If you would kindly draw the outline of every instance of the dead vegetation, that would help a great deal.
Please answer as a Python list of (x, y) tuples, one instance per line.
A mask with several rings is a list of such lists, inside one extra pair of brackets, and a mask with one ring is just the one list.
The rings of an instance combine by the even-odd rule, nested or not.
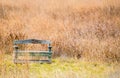
[[(99, 2), (93, 0), (88, 6), (87, 2), (74, 0), (74, 1), (70, 0), (70, 1), (66, 0), (66, 5), (63, 0), (61, 0), (57, 2), (54, 0), (51, 1), (47, 0), (48, 1), (36, 0), (32, 1), (28, 0), (19, 0), (17, 3), (16, 0), (7, 0), (9, 1), (3, 0), (5, 1), (0, 1), (0, 44), (0, 48), (6, 53), (11, 53), (12, 51), (12, 44), (13, 40), (18, 39), (35, 38), (40, 39), (51, 40), (53, 45), (54, 57), (63, 56), (67, 57), (84, 58), (88, 60), (92, 60), (113, 61), (120, 61), (120, 9), (120, 1), (116, 0), (112, 1), (107, 0)], [(81, 6), (79, 5), (82, 4)]]

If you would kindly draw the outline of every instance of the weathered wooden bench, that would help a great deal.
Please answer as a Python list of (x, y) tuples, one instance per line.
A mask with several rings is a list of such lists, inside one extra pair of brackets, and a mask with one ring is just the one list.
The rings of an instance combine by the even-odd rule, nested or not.
[[(32, 62), (45, 63), (51, 63), (52, 51), (51, 50), (52, 46), (51, 48), (51, 42), (47, 40), (39, 40), (33, 39), (29, 39), (27, 40), (15, 40), (14, 43), (14, 53), (13, 51), (14, 55), (14, 63), (25, 63)], [(30, 51), (32, 50), (28, 51), (30, 50), (25, 51), (27, 50), (20, 50), (18, 46), (20, 44), (48, 44), (48, 50), (46, 51)], [(40, 59), (37, 60), (33, 60), (35, 59), (31, 60), (33, 59), (25, 60), (18, 59), (19, 55), (20, 56), (28, 57), (24, 55), (28, 54), (28, 56), (36, 57), (36, 56), (40, 57), (38, 56), (43, 56), (49, 58), (46, 60), (38, 60)]]

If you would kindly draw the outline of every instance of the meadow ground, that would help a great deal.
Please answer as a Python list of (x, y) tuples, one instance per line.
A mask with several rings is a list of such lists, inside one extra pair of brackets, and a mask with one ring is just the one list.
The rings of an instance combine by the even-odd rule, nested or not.
[(97, 62), (86, 62), (82, 60), (75, 59), (69, 58), (58, 58), (51, 60), (54, 61), (50, 64), (40, 64), (36, 63), (26, 64), (14, 64), (12, 61), (12, 57), (9, 55), (5, 55), (6, 58), (4, 60), (2, 64), (0, 64), (0, 68), (1, 67), (3, 68), (0, 73), (0, 78), (120, 78), (120, 68), (118, 63), (113, 63)]

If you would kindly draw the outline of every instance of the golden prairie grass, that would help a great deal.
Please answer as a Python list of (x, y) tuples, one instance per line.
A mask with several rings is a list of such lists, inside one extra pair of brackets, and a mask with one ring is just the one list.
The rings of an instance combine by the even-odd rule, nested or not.
[(12, 46), (13, 40), (17, 39), (38, 38), (36, 39), (50, 40), (54, 43), (51, 44), (53, 45), (54, 57), (60, 56), (63, 57), (67, 57), (84, 58), (88, 60), (92, 60), (113, 61), (119, 61), (120, 59), (120, 17), (120, 5), (119, 7), (120, 1), (118, 0), (105, 0), (101, 1), (95, 0), (88, 1), (78, 0), (50, 0), (52, 1), (46, 0), (47, 1), (39, 0), (33, 0), (35, 1), (29, 0), (17, 0), (19, 1), (13, 0), (4, 0), (0, 1), (0, 40), (1, 40), (0, 44), (1, 44), (0, 48), (2, 48), (5, 53), (12, 53)]

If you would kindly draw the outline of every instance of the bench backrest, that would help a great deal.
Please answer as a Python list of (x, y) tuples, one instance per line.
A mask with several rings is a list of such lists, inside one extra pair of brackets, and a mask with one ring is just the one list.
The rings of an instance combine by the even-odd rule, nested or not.
[(17, 49), (18, 49), (18, 46), (15, 45), (19, 44), (48, 44), (48, 49), (51, 50), (51, 42), (48, 40), (42, 40), (32, 39), (29, 39), (25, 40), (15, 40), (14, 43), (14, 48)]

